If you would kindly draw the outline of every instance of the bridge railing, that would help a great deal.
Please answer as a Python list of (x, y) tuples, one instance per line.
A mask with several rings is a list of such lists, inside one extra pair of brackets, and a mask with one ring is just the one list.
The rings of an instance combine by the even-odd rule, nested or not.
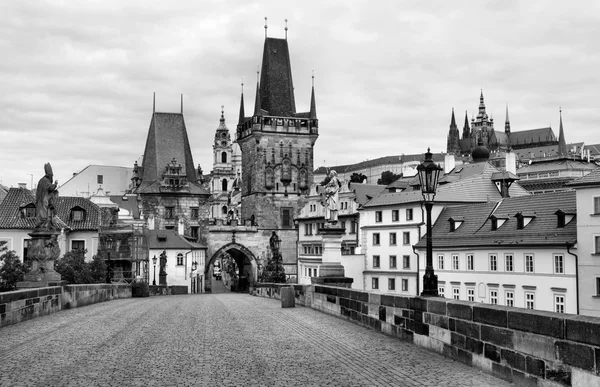
[[(305, 285), (294, 285), (297, 303), (330, 314), (435, 351), (519, 385), (600, 386), (600, 318), (563, 314), (434, 297), (398, 296), (327, 286)], [(257, 284), (253, 294), (264, 297), (279, 298), (280, 288), (286, 284)]]

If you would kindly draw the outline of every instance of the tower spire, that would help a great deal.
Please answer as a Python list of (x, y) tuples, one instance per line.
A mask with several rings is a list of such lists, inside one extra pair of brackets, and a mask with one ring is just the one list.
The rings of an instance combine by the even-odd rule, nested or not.
[(183, 95), (181, 92), (181, 106), (180, 111), (182, 115), (183, 113)]
[(155, 112), (155, 92), (153, 92), (153, 115)]
[(470, 138), (471, 132), (469, 125), (468, 116), (466, 109), (465, 112), (465, 120), (463, 128), (463, 137), (461, 138), (465, 139)]
[(259, 72), (257, 69), (257, 79), (256, 94), (254, 111), (254, 115), (257, 116), (261, 116), (261, 110), (260, 91), (259, 76)]
[(239, 116), (238, 125), (240, 125), (243, 123), (245, 116), (244, 104), (243, 89), (244, 84), (243, 82), (243, 78), (242, 76), (241, 89), (241, 94), (240, 107)]
[(505, 128), (505, 132), (506, 134), (510, 134), (510, 123), (509, 118), (508, 105), (506, 105), (506, 115)]
[(562, 156), (566, 156), (567, 154), (567, 150), (566, 143), (563, 126), (562, 117), (562, 109), (563, 108), (559, 107), (560, 120), (559, 137), (559, 155)]
[(316, 104), (314, 86), (314, 71), (313, 69), (312, 76), (312, 85), (311, 98), (310, 113), (309, 118), (312, 119), (317, 119), (316, 108)]
[(456, 123), (455, 118), (454, 108), (452, 108), (452, 112), (450, 128), (453, 129), (451, 128), (455, 128), (457, 127)]
[(285, 19), (285, 40), (287, 40), (287, 35), (288, 29), (287, 25), (288, 19)]
[(267, 38), (267, 31), (268, 27), (267, 22), (267, 17), (264, 17), (265, 23), (264, 27), (265, 31), (265, 38)]

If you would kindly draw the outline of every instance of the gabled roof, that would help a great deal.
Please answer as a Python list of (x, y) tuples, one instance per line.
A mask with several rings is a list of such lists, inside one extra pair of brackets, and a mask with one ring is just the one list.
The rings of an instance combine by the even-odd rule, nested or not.
[[(67, 227), (74, 231), (93, 231), (98, 230), (101, 220), (101, 209), (96, 205), (87, 199), (80, 197), (59, 197), (56, 204), (56, 214), (58, 218), (58, 226)], [(5, 199), (0, 205), (0, 229), (24, 229), (33, 230), (36, 224), (36, 219), (23, 217), (20, 209), (28, 205), (35, 206), (35, 197), (29, 190), (22, 188), (11, 188), (8, 193)], [(71, 210), (81, 207), (85, 212), (84, 220), (80, 221), (76, 221), (72, 220)]]
[(350, 183), (350, 189), (354, 192), (355, 196), (355, 200), (359, 205), (363, 205), (367, 202), (385, 189), (385, 186), (381, 185), (375, 185), (354, 183)]
[(147, 138), (142, 166), (143, 170), (142, 180), (135, 193), (159, 193), (162, 176), (167, 166), (174, 158), (185, 172), (191, 194), (210, 194), (197, 183), (196, 169), (193, 161), (183, 114), (179, 113), (159, 113), (155, 112), (152, 116)]
[(510, 145), (513, 146), (535, 144), (542, 142), (553, 141), (559, 141), (554, 134), (552, 128), (547, 127), (545, 128), (534, 129), (511, 132), (509, 136)]
[(190, 242), (180, 235), (174, 230), (144, 230), (147, 237), (148, 245), (149, 249), (175, 249), (184, 250), (203, 249), (207, 247), (197, 243)]
[(260, 108), (268, 112), (269, 115), (287, 117), (294, 116), (296, 112), (289, 51), (287, 40), (266, 37), (264, 45), (261, 76), (260, 83)]
[(591, 186), (600, 185), (600, 169), (596, 169), (590, 173), (580, 178), (574, 180), (565, 184), (567, 186), (572, 187)]
[[(558, 228), (557, 209), (573, 214), (576, 208), (575, 195), (573, 191), (559, 192), (519, 197), (507, 198), (496, 202), (449, 207), (444, 208), (433, 226), (432, 233), (433, 245), (435, 249), (471, 248), (497, 246), (531, 247), (540, 246), (557, 246), (575, 242), (577, 235), (576, 221), (572, 220), (562, 228)], [(517, 213), (535, 217), (523, 229), (517, 229)], [(461, 227), (451, 232), (448, 218), (462, 216), (465, 220)], [(492, 230), (490, 218), (506, 219), (504, 223), (496, 230)], [(417, 248), (426, 248), (426, 238), (422, 238), (417, 244)]]

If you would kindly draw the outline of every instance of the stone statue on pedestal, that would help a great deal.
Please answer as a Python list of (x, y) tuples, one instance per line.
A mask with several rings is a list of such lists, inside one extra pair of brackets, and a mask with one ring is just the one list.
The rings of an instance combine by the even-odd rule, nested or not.
[(329, 173), (330, 181), (325, 185), (324, 200), (325, 214), (325, 218), (328, 224), (335, 225), (338, 223), (339, 197), (339, 191), (341, 187), (341, 184), (337, 177), (337, 173), (334, 169)]
[(166, 251), (163, 251), (160, 255), (160, 262), (159, 281), (159, 285), (163, 285), (165, 286), (167, 285), (167, 281), (166, 279), (167, 275), (166, 270), (167, 258)]
[(55, 181), (53, 184), (53, 172), (50, 163), (46, 163), (44, 166), (45, 174), (38, 182), (36, 194), (36, 224), (35, 228), (48, 229), (56, 229), (56, 226), (53, 221), (53, 218), (55, 214), (55, 202), (58, 195), (57, 187), (59, 182)]

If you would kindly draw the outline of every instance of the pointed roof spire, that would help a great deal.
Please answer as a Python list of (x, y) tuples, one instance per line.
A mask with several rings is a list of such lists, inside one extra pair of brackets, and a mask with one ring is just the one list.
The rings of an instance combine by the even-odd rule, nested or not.
[(267, 31), (268, 27), (267, 22), (267, 17), (264, 17), (265, 23), (264, 27), (265, 31), (265, 38), (267, 38)]
[(285, 40), (287, 40), (287, 35), (288, 29), (287, 25), (288, 19), (285, 19)]
[(463, 139), (470, 137), (470, 129), (469, 124), (467, 111), (465, 109), (465, 119), (463, 129)]
[(296, 111), (290, 59), (289, 48), (287, 40), (268, 37), (265, 40), (263, 52), (262, 65), (260, 73), (260, 107), (270, 115), (275, 116), (289, 117), (295, 115)]
[(153, 115), (155, 112), (155, 92), (153, 92)]
[(316, 108), (316, 104), (314, 86), (314, 71), (313, 69), (312, 78), (312, 85), (311, 98), (310, 113), (309, 118), (312, 119), (317, 119)]
[(181, 92), (181, 107), (180, 111), (182, 115), (183, 113), (183, 95)]
[(260, 89), (260, 85), (258, 80), (259, 76), (259, 72), (257, 69), (257, 78), (256, 95), (255, 100), (254, 115), (257, 116), (261, 116), (261, 106)]
[(221, 113), (220, 122), (219, 126), (217, 130), (221, 129), (222, 130), (227, 130), (227, 128), (225, 124), (224, 111), (224, 105), (221, 105)]
[(479, 112), (477, 117), (479, 118), (484, 116), (486, 112), (483, 93), (482, 89), (481, 88), (480, 101), (479, 108)]
[(452, 113), (451, 120), (450, 129), (455, 128), (457, 127), (456, 123), (455, 118), (454, 108), (452, 108)]
[(567, 149), (562, 120), (562, 109), (560, 106), (559, 110), (560, 114), (560, 119), (559, 140), (559, 155), (562, 156), (566, 156), (567, 154)]
[(243, 123), (245, 116), (244, 103), (243, 88), (244, 84), (243, 82), (243, 78), (242, 76), (241, 89), (241, 94), (240, 107), (239, 116), (238, 125), (241, 125)]
[(506, 112), (505, 129), (505, 133), (510, 134), (510, 123), (509, 118), (508, 105), (506, 105)]

